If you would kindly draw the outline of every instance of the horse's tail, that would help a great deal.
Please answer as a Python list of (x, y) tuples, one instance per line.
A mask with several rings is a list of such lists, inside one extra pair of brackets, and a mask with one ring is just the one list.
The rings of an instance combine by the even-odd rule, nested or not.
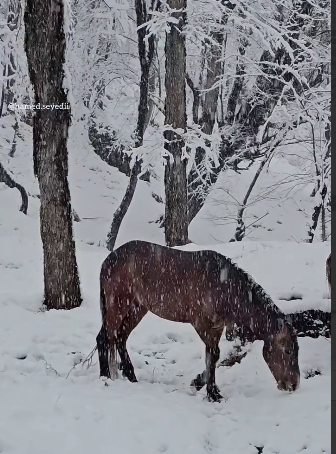
[(108, 343), (108, 360), (111, 377), (113, 379), (118, 378), (117, 353), (117, 347), (115, 339), (116, 333), (108, 333), (107, 316), (107, 309), (106, 286), (106, 282), (112, 274), (112, 270), (116, 263), (117, 259), (117, 255), (113, 251), (106, 259), (103, 263), (101, 270), (100, 277), (100, 307), (102, 318), (102, 329), (105, 338)]
[(112, 270), (115, 265), (117, 260), (117, 256), (115, 252), (111, 252), (108, 256), (104, 261), (101, 268), (100, 277), (100, 307), (102, 318), (103, 325), (106, 321), (107, 313), (107, 306), (105, 288), (106, 283), (110, 278), (112, 274)]

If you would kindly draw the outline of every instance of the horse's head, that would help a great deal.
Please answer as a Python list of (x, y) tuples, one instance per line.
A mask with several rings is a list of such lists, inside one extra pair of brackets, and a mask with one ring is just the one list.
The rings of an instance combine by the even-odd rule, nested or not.
[(268, 337), (264, 341), (263, 356), (269, 368), (278, 384), (278, 389), (285, 391), (294, 391), (299, 387), (300, 381), (300, 371), (298, 361), (298, 355), (299, 349), (297, 336), (292, 327), (281, 320), (279, 328), (276, 333)]

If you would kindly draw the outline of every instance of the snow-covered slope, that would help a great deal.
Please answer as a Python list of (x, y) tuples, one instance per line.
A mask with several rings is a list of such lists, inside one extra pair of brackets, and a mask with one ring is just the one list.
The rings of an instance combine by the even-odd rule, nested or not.
[[(127, 179), (103, 163), (93, 154), (80, 130), (74, 126), (71, 141), (70, 181), (74, 208), (83, 220), (75, 225), (77, 251), (84, 301), (83, 306), (70, 312), (56, 311), (40, 312), (43, 291), (42, 270), (42, 251), (39, 235), (38, 198), (31, 197), (28, 217), (18, 211), (20, 200), (16, 190), (0, 186), (0, 454), (102, 454), (108, 452), (115, 454), (259, 454), (315, 454), (330, 453), (330, 341), (322, 339), (300, 339), (301, 388), (293, 394), (286, 394), (277, 390), (274, 380), (262, 358), (260, 342), (256, 342), (243, 362), (231, 368), (218, 367), (217, 382), (226, 400), (219, 404), (211, 404), (204, 400), (204, 391), (192, 396), (189, 383), (204, 367), (203, 345), (190, 326), (165, 321), (149, 314), (131, 336), (128, 347), (140, 383), (133, 384), (120, 380), (105, 385), (100, 379), (96, 355), (89, 369), (79, 364), (93, 348), (100, 325), (98, 276), (100, 264), (107, 254), (104, 242), (112, 215), (127, 183)], [(324, 265), (330, 245), (319, 243), (311, 245), (286, 241), (289, 237), (282, 236), (280, 224), (274, 223), (275, 230), (257, 240), (217, 245), (211, 237), (216, 235), (205, 221), (196, 220), (192, 229), (191, 239), (229, 256), (256, 278), (284, 311), (291, 311), (299, 307), (330, 308), (325, 280)], [(162, 189), (159, 183), (154, 182), (151, 187), (141, 181), (135, 199), (123, 225), (118, 245), (134, 237), (162, 243), (164, 233), (152, 222), (162, 213), (162, 207), (151, 196), (152, 191), (159, 193)], [(30, 131), (25, 127), (26, 143), (19, 140), (17, 153), (13, 159), (7, 157), (7, 142), (1, 140), (0, 156), (2, 162), (26, 188), (32, 196), (39, 194), (32, 173)], [(221, 357), (225, 357), (232, 345), (222, 338)], [(319, 370), (321, 374), (305, 380), (309, 372)], [(5, 139), (11, 140), (10, 128), (3, 129)], [(293, 210), (285, 221), (296, 223)], [(292, 295), (302, 298), (298, 301), (285, 301)], [(201, 248), (193, 243), (184, 249)], [(228, 239), (226, 230), (220, 239)]]

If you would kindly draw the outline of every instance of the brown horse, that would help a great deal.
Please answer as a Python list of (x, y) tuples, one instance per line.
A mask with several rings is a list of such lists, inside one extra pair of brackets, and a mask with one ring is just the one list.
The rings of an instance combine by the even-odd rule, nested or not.
[(210, 401), (220, 401), (221, 396), (215, 381), (215, 368), (220, 356), (219, 343), (225, 325), (234, 323), (253, 334), (253, 339), (264, 340), (263, 356), (278, 384), (279, 390), (294, 391), (299, 386), (300, 376), (298, 361), (298, 345), (296, 333), (286, 321), (284, 315), (259, 285), (252, 278), (229, 259), (213, 251), (188, 252), (141, 241), (131, 241), (112, 252), (103, 263), (100, 276), (102, 327), (97, 337), (97, 344), (100, 366), (100, 375), (111, 378), (111, 371), (116, 373), (116, 349), (119, 353), (123, 375), (133, 382), (137, 381), (126, 347), (127, 338), (148, 311), (167, 320), (192, 324), (206, 346), (206, 370), (191, 383), (198, 391), (207, 384), (207, 396)]
[(330, 254), (326, 261), (326, 273), (329, 289), (329, 293), (331, 298), (331, 252)]

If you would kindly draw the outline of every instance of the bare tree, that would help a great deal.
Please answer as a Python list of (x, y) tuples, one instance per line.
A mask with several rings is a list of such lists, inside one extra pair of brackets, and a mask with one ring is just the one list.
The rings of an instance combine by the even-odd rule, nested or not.
[(331, 170), (331, 118), (330, 115), (324, 131), (326, 146), (322, 158), (322, 162), (320, 165), (317, 159), (316, 140), (313, 126), (312, 128), (313, 154), (313, 158), (315, 167), (316, 179), (316, 183), (311, 195), (316, 201), (311, 218), (311, 220), (308, 231), (308, 238), (307, 242), (312, 243), (314, 240), (320, 217), (321, 217), (321, 237), (322, 241), (327, 241), (326, 220), (326, 202), (330, 200), (330, 195), (326, 181), (330, 178)]
[[(13, 88), (15, 81), (15, 76), (17, 68), (16, 56), (13, 47), (13, 43), (10, 39), (8, 48), (4, 51), (2, 72), (3, 78), (3, 82), (0, 93), (0, 117), (2, 116), (5, 105), (7, 109), (9, 104), (13, 102), (14, 98), (14, 92)], [(16, 33), (19, 26), (19, 21), (21, 13), (21, 0), (8, 0), (7, 5), (7, 15), (6, 19), (8, 31), (10, 33)]]
[(14, 188), (18, 189), (21, 195), (22, 201), (21, 208), (20, 206), (20, 211), (24, 213), (25, 214), (27, 214), (28, 206), (28, 196), (26, 191), (25, 188), (13, 180), (13, 179), (8, 173), (1, 163), (0, 164), (0, 184), (1, 182), (5, 184), (10, 188)]
[[(33, 129), (34, 151), (34, 171), (39, 183), (41, 205), (40, 212), (41, 234), (44, 256), (44, 303), (48, 309), (70, 309), (80, 306), (81, 301), (80, 285), (76, 259), (72, 225), (70, 192), (68, 182), (68, 152), (67, 148), (68, 132), (71, 120), (70, 110), (52, 110), (44, 109), (35, 111)], [(52, 104), (57, 105), (68, 102), (64, 86), (65, 79), (64, 72), (66, 41), (64, 30), (64, 0), (59, 0), (56, 4), (55, 0), (27, 0), (24, 19), (25, 23), (25, 44), (30, 78), (35, 92), (35, 102), (44, 106)]]
[[(141, 72), (140, 85), (140, 95), (138, 107), (138, 116), (137, 125), (135, 133), (135, 148), (140, 148), (143, 144), (143, 140), (146, 127), (148, 124), (148, 114), (149, 110), (148, 103), (149, 92), (150, 72), (151, 65), (154, 57), (155, 46), (154, 35), (149, 36), (146, 45), (146, 40), (148, 29), (144, 24), (148, 21), (148, 17), (146, 5), (146, 0), (136, 0), (135, 8), (136, 12), (138, 31), (137, 29), (138, 43), (138, 49)], [(138, 178), (141, 172), (141, 160), (137, 159), (130, 173), (130, 180), (124, 196), (118, 208), (114, 214), (107, 240), (107, 247), (111, 252), (114, 248), (118, 233), (124, 218), (132, 201), (137, 186)], [(152, 7), (155, 5), (153, 1)]]
[(168, 22), (169, 30), (166, 34), (166, 42), (165, 46), (166, 64), (165, 86), (166, 90), (165, 115), (165, 125), (170, 126), (164, 131), (165, 146), (168, 156), (165, 168), (165, 193), (166, 197), (165, 212), (165, 239), (168, 246), (185, 245), (188, 240), (187, 192), (186, 159), (183, 159), (184, 140), (180, 134), (186, 131), (187, 124), (186, 109), (186, 53), (185, 38), (182, 32), (186, 21), (186, 10), (187, 4), (186, 0), (168, 0), (168, 6), (173, 12), (174, 22)]

